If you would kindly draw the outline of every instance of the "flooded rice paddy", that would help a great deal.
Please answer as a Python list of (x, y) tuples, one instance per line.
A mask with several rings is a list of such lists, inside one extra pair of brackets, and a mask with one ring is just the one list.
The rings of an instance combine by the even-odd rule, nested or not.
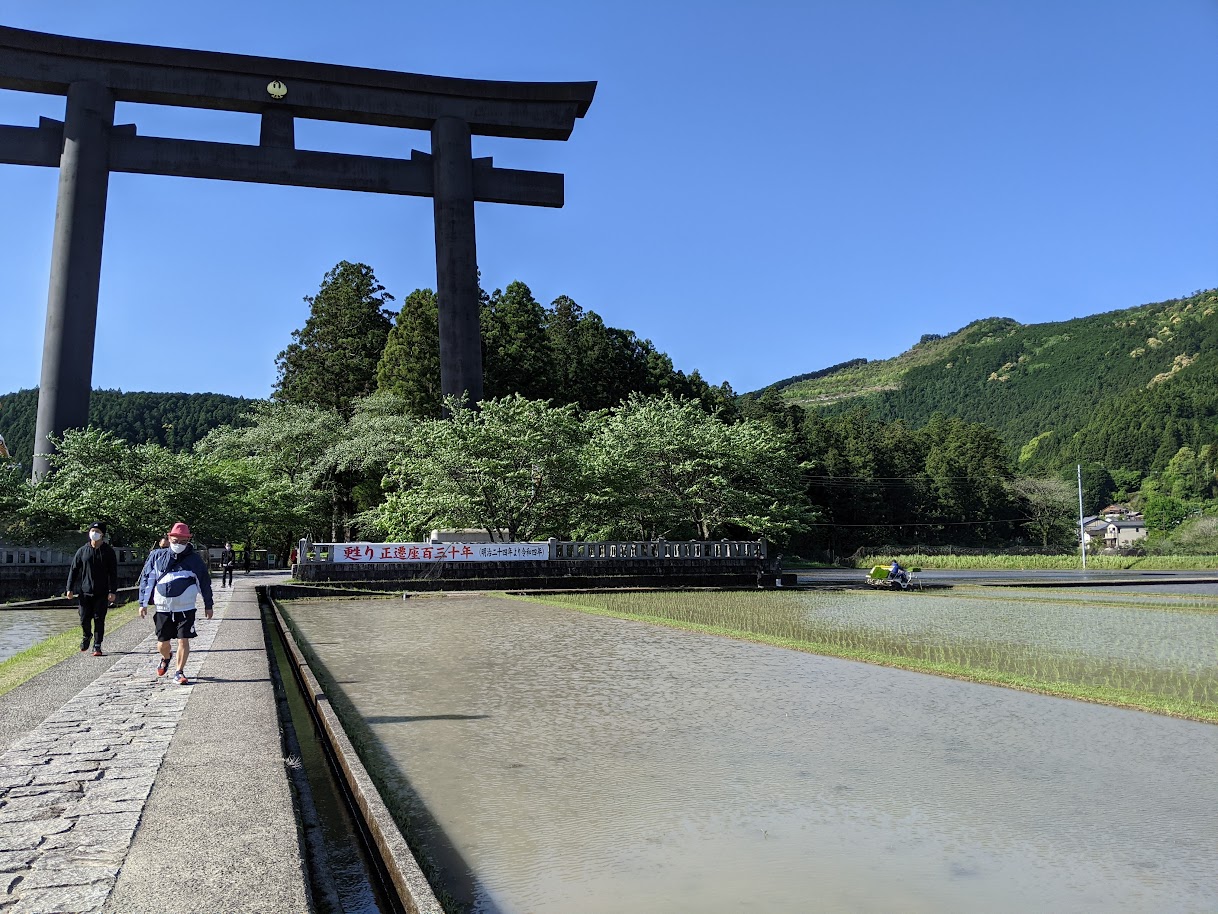
[(5, 660), (31, 647), (48, 638), (65, 631), (79, 627), (78, 611), (74, 609), (41, 609), (37, 610), (0, 610), (0, 662)]
[(1218, 600), (1213, 595), (1152, 593), (1135, 589), (1108, 592), (979, 587), (940, 592), (813, 591), (789, 593), (723, 593), (712, 599), (695, 592), (579, 594), (550, 597), (547, 601), (614, 613), (644, 616), (804, 644), (826, 652), (849, 656), (874, 655), (920, 667), (1052, 691), (1092, 690), (1091, 697), (1218, 721)]
[[(480, 912), (960, 911), (1187, 912), (1218, 909), (1218, 880), (1211, 865), (1218, 838), (1218, 727), (505, 599), (452, 597), (291, 603), (284, 607), (318, 664), (378, 776), (457, 907)], [(932, 608), (924, 628), (967, 626), (965, 609)], [(852, 605), (851, 620), (884, 618), (883, 603)], [(1037, 640), (1039, 628), (1011, 623), (1019, 638)], [(1184, 665), (1203, 662), (1185, 646)]]

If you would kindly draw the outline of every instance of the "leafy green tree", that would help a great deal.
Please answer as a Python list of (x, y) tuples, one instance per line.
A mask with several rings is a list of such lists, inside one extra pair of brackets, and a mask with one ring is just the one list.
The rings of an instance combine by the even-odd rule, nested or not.
[(378, 281), (370, 266), (342, 261), (326, 274), (317, 295), (304, 297), (311, 311), (304, 327), (292, 332), (293, 342), (277, 356), (278, 377), (273, 397), (279, 401), (334, 410), (349, 416), (353, 401), (374, 391), (377, 385), (377, 370), (391, 326), (391, 312), (385, 306), (393, 300)]
[(1143, 515), (1149, 534), (1168, 533), (1176, 528), (1196, 510), (1194, 506), (1176, 497), (1156, 494), (1145, 499)]
[(306, 485), (314, 484), (316, 468), (323, 454), (342, 434), (346, 423), (334, 409), (273, 401), (261, 401), (246, 414), (243, 424), (222, 426), (212, 431), (199, 445), (200, 453), (225, 458), (251, 458), (263, 463), (276, 475)]
[(450, 419), (421, 421), (384, 479), (388, 497), (377, 511), (379, 525), (389, 538), (418, 538), (434, 527), (482, 529), (499, 542), (565, 536), (586, 489), (580, 456), (586, 436), (573, 406), (552, 407), (546, 402), (514, 396), (482, 402), (480, 411), (449, 398)]
[(1066, 484), (1077, 490), (1079, 467), (1081, 467), (1081, 473), (1084, 511), (1089, 514), (1096, 514), (1104, 507), (1111, 504), (1117, 490), (1117, 486), (1112, 473), (1102, 464), (1092, 460), (1084, 463), (1064, 466), (1058, 475)]
[(580, 305), (567, 296), (559, 296), (544, 314), (544, 327), (553, 361), (551, 373), (552, 383), (551, 397), (560, 402), (575, 403), (585, 409), (597, 409), (612, 405), (620, 400), (620, 395), (615, 400), (615, 387), (624, 381), (619, 370), (621, 366), (613, 363), (613, 350), (608, 331), (600, 317), (594, 312), (585, 312)]
[(380, 392), (355, 402), (354, 413), (342, 431), (316, 461), (314, 478), (332, 485), (343, 493), (343, 504), (353, 515), (354, 526), (365, 536), (377, 531), (376, 510), (384, 499), (382, 482), (392, 462), (406, 447), (412, 439), (419, 421), (413, 416), (402, 398), (389, 392)]
[(544, 309), (534, 298), (528, 286), (516, 280), (504, 290), (495, 289), (481, 310), (485, 398), (490, 399), (518, 394), (528, 399), (550, 397), (553, 393), (552, 369), (553, 357), (544, 327)]
[(1181, 500), (1195, 500), (1209, 497), (1212, 490), (1212, 473), (1191, 447), (1185, 446), (1180, 448), (1170, 460), (1161, 475), (1162, 484), (1172, 497)]
[(596, 421), (585, 462), (599, 487), (589, 493), (582, 528), (585, 535), (633, 538), (709, 538), (732, 533), (756, 534), (782, 541), (805, 525), (811, 514), (802, 504), (800, 470), (792, 440), (764, 423), (746, 420), (729, 425), (708, 414), (699, 402), (666, 396), (650, 399), (635, 394)]
[(658, 394), (677, 376), (667, 355), (657, 352), (649, 341), (638, 339), (633, 332), (607, 326), (595, 311), (586, 311), (569, 297), (560, 295), (545, 312), (544, 326), (553, 361), (551, 391), (546, 394), (558, 402), (577, 403), (587, 411), (615, 406), (631, 393)]
[(981, 541), (994, 539), (999, 532), (990, 522), (1012, 516), (1007, 486), (1011, 473), (1007, 462), (1004, 444), (993, 430), (983, 425), (937, 414), (919, 433), (926, 447), (925, 473), (931, 498), (927, 507), (931, 519), (943, 524), (957, 526), (962, 536)]
[(804, 501), (823, 509), (822, 521), (799, 546), (826, 550), (831, 556), (848, 552), (864, 542), (888, 542), (910, 538), (910, 532), (926, 528), (905, 526), (911, 519), (926, 520), (916, 512), (926, 482), (922, 477), (924, 455), (919, 445), (912, 461), (907, 459), (908, 442), (897, 444), (903, 438), (915, 441), (903, 423), (876, 422), (865, 410), (853, 410), (841, 416), (826, 417), (810, 412), (805, 416), (799, 430), (801, 459), (807, 467)]
[(1149, 537), (1146, 543), (1147, 551), (1152, 554), (1167, 555), (1212, 555), (1218, 553), (1218, 516), (1209, 514), (1185, 519), (1169, 533)]
[(266, 540), (281, 548), (297, 536), (330, 527), (330, 537), (335, 540), (350, 521), (350, 493), (342, 490), (323, 462), (326, 453), (344, 435), (346, 424), (336, 410), (283, 402), (261, 402), (247, 415), (247, 425), (219, 427), (198, 445), (198, 452), (218, 465), (227, 467), (232, 475), (249, 473), (251, 516), (250, 527), (235, 538), (242, 541), (251, 540), (258, 503), (265, 498), (267, 505), (279, 505), (279, 499), (290, 502), (296, 507), (286, 512), (281, 505), (274, 510), (287, 516), (293, 530), (286, 532), (277, 527), (276, 540)]
[[(1118, 468), (1111, 471), (1114, 487), (1111, 497), (1111, 501), (1128, 501), (1139, 489), (1143, 481), (1143, 475), (1138, 471)], [(1096, 505), (1096, 512), (1111, 502), (1105, 501)]]
[(23, 511), (28, 505), (33, 493), (24, 469), (19, 463), (0, 460), (0, 541), (11, 537), (20, 526)]
[(1043, 478), (1020, 476), (1010, 482), (1010, 491), (1017, 507), (1024, 515), (1023, 526), (1039, 540), (1042, 550), (1048, 552), (1051, 546), (1062, 546), (1077, 541), (1075, 489), (1059, 478)]
[(51, 473), (36, 487), (25, 511), (25, 534), (37, 541), (57, 538), (66, 532), (83, 530), (93, 520), (108, 522), (115, 543), (147, 548), (177, 520), (188, 522), (200, 543), (221, 541), (230, 531), (225, 511), (235, 494), (205, 462), (191, 453), (176, 453), (152, 443), (133, 445), (98, 429), (66, 432), (51, 460)]
[(287, 556), (299, 537), (317, 528), (320, 519), (325, 517), (327, 505), (316, 490), (290, 481), (274, 473), (266, 463), (253, 459), (227, 459), (214, 457), (206, 459), (208, 468), (224, 485), (229, 494), (223, 504), (215, 506), (217, 513), (223, 520), (224, 533), (223, 540), (244, 543), (249, 548), (268, 546), (279, 556)]
[(442, 395), (440, 363), (437, 297), (431, 289), (419, 289), (407, 296), (390, 332), (377, 369), (377, 390), (394, 394), (404, 400), (409, 414), (421, 418), (439, 418)]
[(766, 422), (779, 431), (791, 436), (793, 440), (798, 440), (807, 415), (805, 408), (785, 402), (774, 387), (770, 387), (757, 394), (744, 394), (736, 399), (736, 408), (738, 415), (742, 418)]

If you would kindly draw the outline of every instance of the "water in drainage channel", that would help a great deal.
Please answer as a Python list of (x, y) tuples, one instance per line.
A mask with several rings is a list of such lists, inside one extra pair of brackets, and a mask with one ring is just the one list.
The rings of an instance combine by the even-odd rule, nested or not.
[(393, 890), (387, 890), (378, 865), (366, 839), (362, 825), (341, 782), (322, 734), (296, 679), (294, 671), (274, 621), (263, 604), (263, 620), (273, 660), (272, 674), (280, 703), (288, 754), (299, 761), (292, 774), (300, 799), (306, 860), (315, 914), (400, 914), (403, 910)]

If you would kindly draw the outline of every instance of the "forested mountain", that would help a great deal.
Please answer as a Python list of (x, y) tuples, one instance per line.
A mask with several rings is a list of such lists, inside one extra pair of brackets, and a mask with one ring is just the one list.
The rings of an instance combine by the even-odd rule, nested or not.
[(1004, 439), (1023, 472), (1050, 472), (1070, 463), (1091, 461), (1144, 474), (1161, 471), (1182, 446), (1199, 450), (1218, 438), (1218, 290), (1206, 290), (1185, 298), (1054, 323), (1024, 325), (1007, 318), (983, 318), (945, 337), (929, 336), (895, 359), (849, 363), (823, 376), (772, 385), (785, 401), (832, 415), (864, 404), (876, 419), (902, 419), (917, 427), (938, 413), (992, 426)]
[[(175, 451), (187, 450), (218, 425), (234, 423), (256, 400), (211, 393), (194, 394), (176, 393), (124, 392), (117, 390), (94, 390), (91, 397), (89, 423), (133, 443), (154, 442)], [(25, 466), (31, 465), (36, 424), (38, 389), (28, 389), (0, 396), (0, 433), (4, 438), (13, 457)]]

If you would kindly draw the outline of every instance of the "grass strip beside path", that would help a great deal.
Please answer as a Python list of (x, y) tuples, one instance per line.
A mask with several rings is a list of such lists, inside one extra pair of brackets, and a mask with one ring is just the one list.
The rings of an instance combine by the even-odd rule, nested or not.
[(571, 603), (555, 598), (503, 594), (506, 598), (539, 603), (594, 615), (635, 621), (823, 655), (983, 684), (1006, 687), (1023, 691), (1148, 712), (1206, 723), (1218, 723), (1218, 709), (1131, 690), (1084, 685), (1060, 681), (1044, 681), (999, 671), (858, 649), (821, 642), (801, 640), (650, 615), (623, 612)]
[[(79, 628), (73, 628), (38, 643), (0, 663), (0, 697), (62, 661), (78, 653), (81, 633)], [(110, 610), (107, 616), (107, 634), (115, 631), (138, 617), (138, 607), (133, 603)]]

